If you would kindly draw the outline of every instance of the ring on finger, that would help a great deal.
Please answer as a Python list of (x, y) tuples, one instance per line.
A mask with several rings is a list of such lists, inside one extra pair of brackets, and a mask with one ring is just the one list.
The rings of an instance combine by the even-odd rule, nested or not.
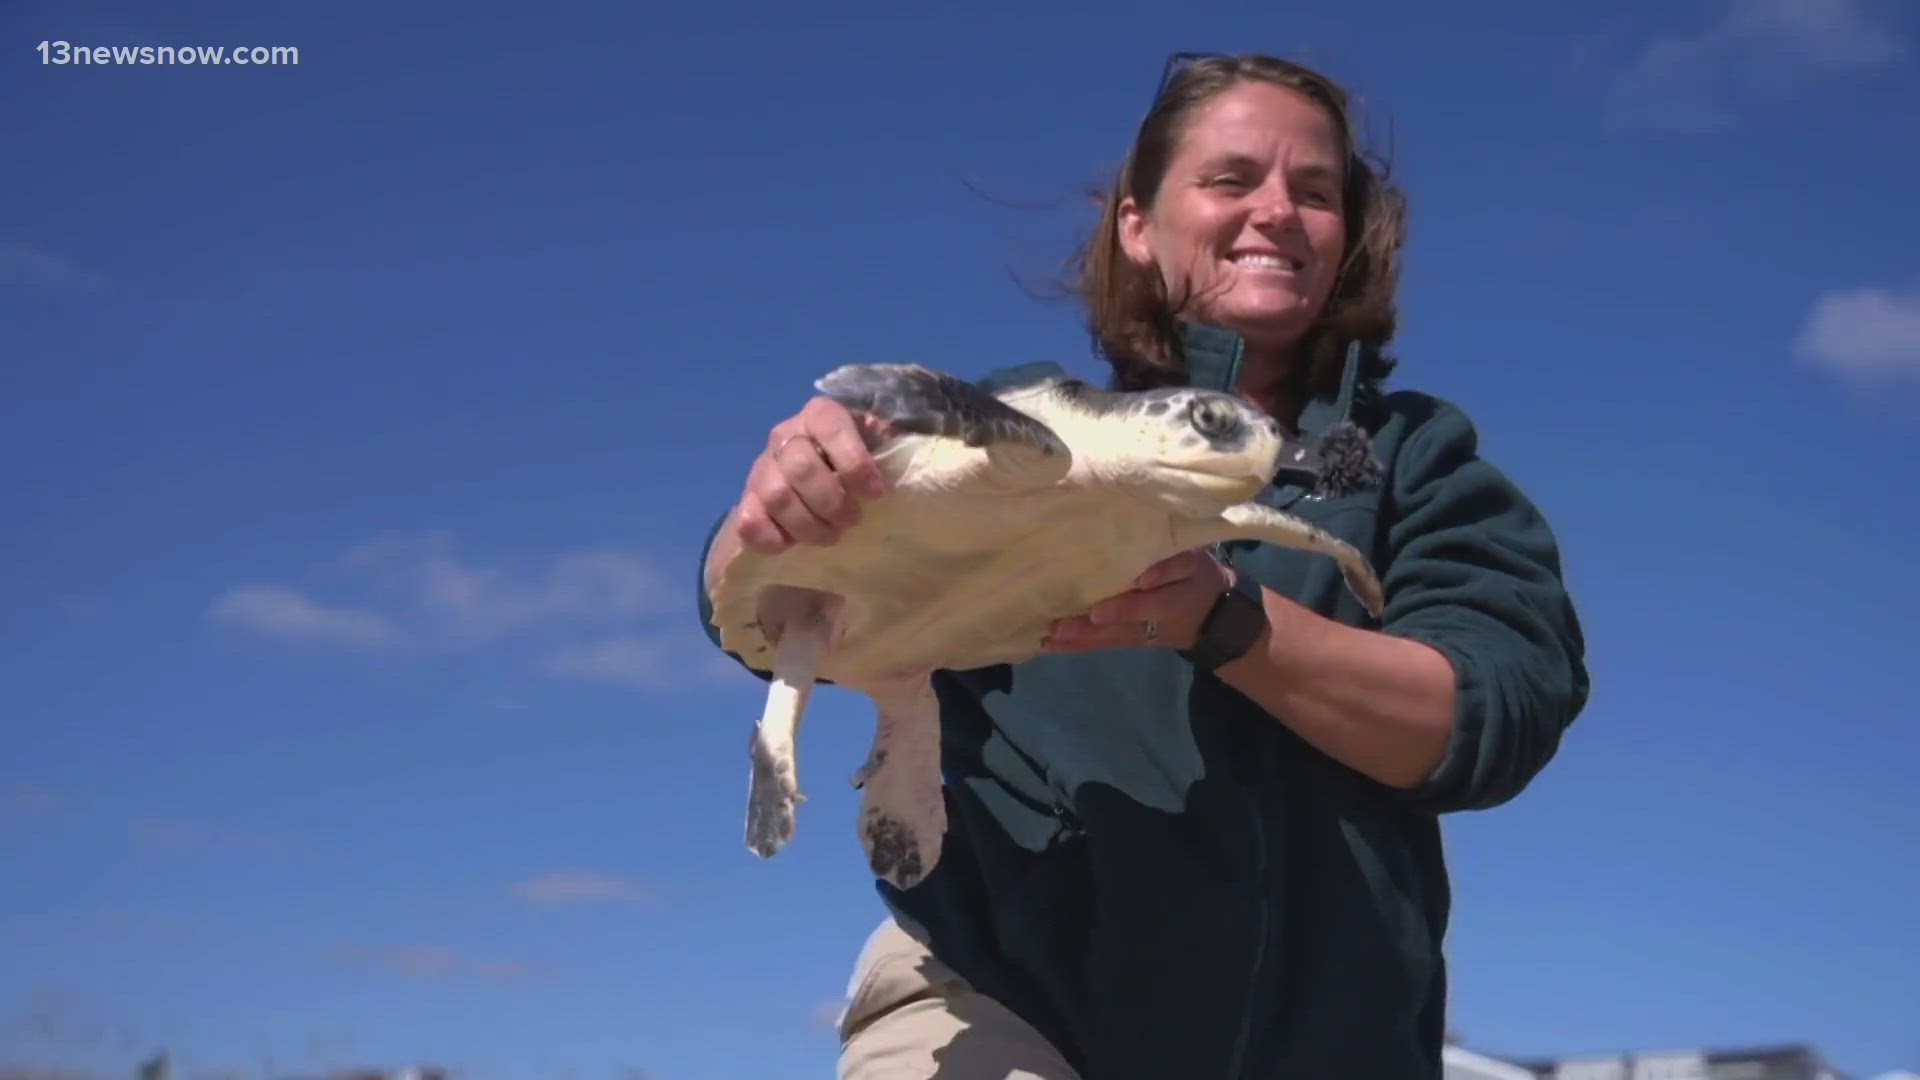
[(1157, 622), (1151, 618), (1145, 621), (1143, 633), (1145, 640), (1150, 641), (1155, 640), (1157, 636)]
[(804, 438), (812, 442), (812, 436), (805, 432), (798, 432), (786, 436), (775, 448), (773, 452), (773, 457), (778, 457), (793, 440)]

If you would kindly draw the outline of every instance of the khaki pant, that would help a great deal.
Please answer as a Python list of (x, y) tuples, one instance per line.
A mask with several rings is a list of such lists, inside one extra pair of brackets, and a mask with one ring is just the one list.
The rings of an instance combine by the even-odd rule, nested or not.
[(972, 990), (955, 972), (934, 958), (924, 946), (889, 917), (873, 932), (859, 956), (849, 987), (847, 1007), (840, 1024), (839, 1080), (1078, 1080), (1072, 1069), (1037, 1031), (996, 1002)]

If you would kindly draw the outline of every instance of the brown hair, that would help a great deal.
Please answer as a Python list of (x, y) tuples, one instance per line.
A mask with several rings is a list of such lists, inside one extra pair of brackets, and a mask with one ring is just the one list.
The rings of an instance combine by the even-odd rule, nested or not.
[(1196, 59), (1169, 80), (1145, 117), (1110, 192), (1094, 194), (1102, 206), (1095, 232), (1070, 263), (1074, 291), (1085, 306), (1095, 351), (1112, 365), (1118, 388), (1140, 389), (1175, 381), (1184, 368), (1175, 321), (1182, 305), (1170, 297), (1160, 274), (1129, 260), (1119, 242), (1119, 206), (1130, 196), (1142, 209), (1152, 208), (1172, 157), (1195, 111), (1214, 97), (1246, 81), (1262, 81), (1300, 92), (1327, 112), (1341, 135), (1346, 168), (1342, 194), (1346, 220), (1345, 257), (1325, 309), (1302, 343), (1304, 362), (1296, 371), (1308, 393), (1330, 393), (1338, 385), (1349, 344), (1362, 344), (1362, 385), (1378, 384), (1396, 363), (1383, 350), (1396, 328), (1395, 294), (1405, 217), (1405, 196), (1387, 180), (1386, 164), (1363, 151), (1351, 119), (1348, 94), (1332, 79), (1296, 63), (1257, 54)]

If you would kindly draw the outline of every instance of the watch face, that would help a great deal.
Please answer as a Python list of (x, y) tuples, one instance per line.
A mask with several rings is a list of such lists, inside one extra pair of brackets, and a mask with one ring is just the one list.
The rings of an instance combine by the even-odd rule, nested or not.
[(1263, 605), (1258, 601), (1237, 590), (1226, 593), (1218, 610), (1220, 617), (1219, 632), (1224, 644), (1236, 647), (1242, 651), (1252, 643), (1266, 627), (1267, 621)]
[(1196, 646), (1189, 657), (1202, 666), (1211, 669), (1240, 658), (1254, 646), (1268, 625), (1262, 601), (1236, 588), (1221, 595), (1204, 623)]

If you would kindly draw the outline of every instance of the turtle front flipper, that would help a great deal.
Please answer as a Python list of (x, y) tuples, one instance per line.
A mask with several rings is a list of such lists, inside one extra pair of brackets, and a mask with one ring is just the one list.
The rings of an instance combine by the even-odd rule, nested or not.
[(745, 833), (747, 848), (765, 859), (777, 853), (794, 835), (798, 803), (805, 801), (797, 782), (797, 732), (818, 671), (828, 649), (832, 622), (817, 611), (788, 620), (775, 648), (773, 669), (762, 718), (756, 727), (749, 747), (752, 764)]
[(1237, 539), (1250, 539), (1330, 556), (1338, 563), (1348, 588), (1372, 616), (1379, 619), (1384, 609), (1384, 591), (1376, 572), (1359, 550), (1343, 540), (1300, 517), (1257, 503), (1244, 503), (1227, 508), (1214, 518), (1176, 520), (1173, 527), (1173, 543), (1180, 551)]
[(858, 819), (858, 837), (873, 873), (900, 889), (909, 889), (922, 880), (938, 861), (947, 826), (941, 760), (938, 700), (927, 672), (903, 676), (867, 690), (879, 713), (871, 754), (854, 779), (863, 793)]
[(1072, 468), (1072, 453), (1064, 441), (1046, 424), (978, 386), (946, 374), (912, 364), (854, 364), (840, 367), (816, 381), (817, 390), (854, 412), (870, 415), (898, 432), (955, 441), (951, 449), (938, 451), (937, 486), (978, 485), (996, 490), (1036, 490), (1059, 482)]

